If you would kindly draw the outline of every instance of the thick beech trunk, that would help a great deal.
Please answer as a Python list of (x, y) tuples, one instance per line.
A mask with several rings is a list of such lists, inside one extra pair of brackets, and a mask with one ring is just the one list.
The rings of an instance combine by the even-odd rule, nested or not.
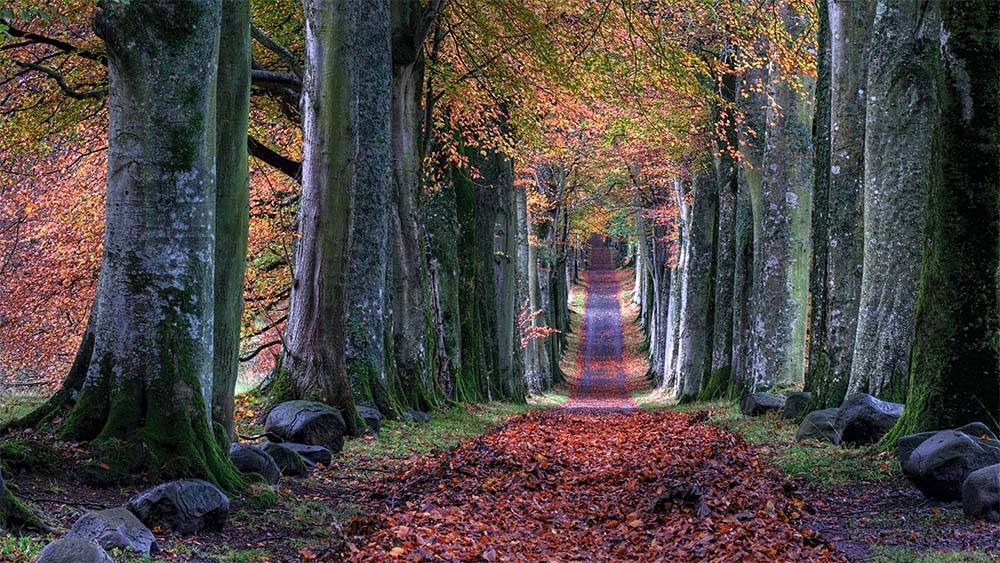
[(356, 180), (353, 201), (353, 224), (349, 262), (348, 312), (346, 358), (347, 371), (357, 401), (374, 404), (384, 414), (392, 415), (405, 406), (397, 395), (397, 386), (386, 367), (386, 351), (384, 345), (385, 321), (388, 317), (387, 286), (389, 205), (392, 188), (391, 99), (392, 62), (391, 55), (389, 4), (383, 1), (376, 1), (365, 7), (364, 15), (355, 18), (356, 63), (358, 71), (357, 90), (357, 109)]
[(3, 476), (0, 470), (0, 532), (19, 532), (23, 530), (32, 530), (45, 531), (45, 525), (7, 489)]
[(718, 207), (718, 184), (707, 165), (703, 165), (705, 169), (696, 172), (693, 178), (690, 217), (685, 234), (686, 258), (681, 280), (681, 298), (678, 371), (680, 382), (678, 399), (684, 403), (697, 399), (701, 391), (702, 385), (708, 378), (707, 372), (711, 365), (711, 352), (713, 317), (713, 287), (712, 283), (715, 257), (713, 253)]
[(191, 476), (206, 478), (232, 490), (243, 483), (211, 432), (211, 407), (213, 384), (215, 214), (216, 206), (216, 65), (220, 28), (220, 1), (103, 4), (94, 26), (108, 47), (110, 83), (108, 182), (103, 260), (90, 329), (94, 339), (85, 379), (74, 406), (65, 417), (59, 432), (68, 439), (90, 441), (114, 472), (148, 470), (160, 477)]
[(370, 0), (304, 0), (306, 66), (302, 92), (303, 136), (304, 147), (302, 189), (298, 221), (300, 233), (295, 255), (294, 278), (285, 333), (284, 368), (290, 376), (295, 396), (327, 402), (342, 410), (350, 434), (357, 434), (357, 418), (354, 413), (354, 401), (346, 371), (345, 352), (352, 196), (357, 180), (358, 107), (356, 102), (358, 74), (354, 59), (355, 51), (364, 42), (352, 31), (351, 9), (359, 9)]
[[(785, 80), (791, 78), (774, 75), (768, 80), (773, 103), (767, 110), (764, 156), (761, 168), (762, 177), (759, 209), (755, 206), (760, 227), (755, 238), (754, 269), (754, 299), (757, 304), (753, 322), (753, 355), (752, 370), (754, 387), (765, 389), (779, 383), (802, 383), (804, 379), (806, 332), (808, 309), (808, 287), (812, 178), (812, 107), (810, 99), (814, 80), (804, 75), (798, 78), (805, 90), (804, 94), (797, 91)], [(782, 13), (794, 41), (805, 31), (805, 15), (795, 14), (789, 6), (782, 6)]]
[(436, 287), (436, 305), (440, 318), (440, 332), (436, 349), (437, 380), (446, 397), (454, 398), (457, 379), (462, 371), (461, 340), (461, 319), (460, 302), (462, 291), (458, 251), (459, 228), (454, 183), (449, 182), (427, 194), (424, 209), (424, 218), (433, 258), (428, 268)]
[(460, 278), (459, 300), (461, 320), (461, 346), (462, 370), (456, 386), (456, 399), (463, 401), (478, 401), (489, 398), (489, 377), (486, 360), (484, 326), (479, 295), (480, 288), (481, 256), (478, 245), (480, 224), (477, 218), (479, 209), (476, 185), (466, 170), (456, 168), (453, 173), (459, 229), (458, 250)]
[(519, 339), (517, 333), (518, 294), (517, 289), (517, 215), (515, 195), (513, 161), (500, 154), (495, 155), (499, 172), (496, 185), (499, 201), (496, 218), (496, 234), (494, 256), (496, 276), (496, 286), (498, 350), (497, 375), (502, 395), (509, 399), (523, 399), (525, 392), (525, 385), (519, 351)]
[(214, 371), (212, 413), (214, 423), (224, 430), (229, 440), (235, 440), (234, 420), (234, 395), (238, 376), (249, 221), (249, 199), (247, 137), (250, 101), (250, 9), (248, 0), (223, 0), (217, 84), (216, 147), (215, 278)]
[[(542, 311), (538, 277), (538, 260), (535, 248), (530, 242), (530, 219), (527, 207), (525, 187), (521, 186), (517, 188), (518, 237), (519, 261), (523, 262), (524, 286), (522, 293), (525, 309), (522, 313), (522, 322), (526, 321), (530, 327), (523, 327), (524, 331), (536, 330), (544, 326), (545, 317)], [(547, 389), (552, 379), (546, 354), (544, 338), (528, 338), (524, 346), (525, 376), (530, 393), (539, 393)]]
[(671, 186), (678, 214), (676, 230), (678, 243), (676, 262), (670, 274), (670, 282), (665, 338), (663, 377), (659, 387), (674, 398), (679, 395), (682, 383), (680, 368), (681, 328), (684, 323), (682, 314), (684, 289), (683, 281), (685, 277), (689, 253), (689, 238), (691, 206), (686, 201), (686, 190), (682, 181), (674, 178)]
[(862, 275), (865, 111), (866, 101), (868, 44), (872, 14), (870, 3), (845, 0), (823, 0), (820, 8), (829, 8), (828, 18), (824, 18), (826, 10), (821, 11), (819, 76), (816, 116), (816, 183), (813, 217), (813, 263), (811, 276), (812, 306), (809, 366), (806, 376), (806, 388), (813, 392), (818, 406), (837, 406), (845, 396), (851, 369)]
[(1000, 6), (992, 0), (977, 0), (965, 2), (931, 2), (919, 16), (930, 25), (928, 40), (933, 49), (922, 60), (934, 79), (940, 96), (931, 133), (933, 137), (923, 257), (907, 407), (896, 430), (899, 434), (956, 427), (975, 420), (996, 424), (1000, 405), (1000, 344), (996, 338), (1000, 329), (1000, 301), (997, 293), (1000, 258), (996, 249), (1000, 238), (1000, 122)]
[(939, 45), (940, 23), (935, 2), (919, 3), (912, 0), (880, 0), (872, 27), (867, 89), (864, 166), (865, 171), (863, 276), (861, 286), (857, 326), (848, 392), (868, 392), (889, 400), (901, 400), (905, 397), (915, 319), (925, 211), (933, 153), (932, 135), (937, 99), (935, 76)]

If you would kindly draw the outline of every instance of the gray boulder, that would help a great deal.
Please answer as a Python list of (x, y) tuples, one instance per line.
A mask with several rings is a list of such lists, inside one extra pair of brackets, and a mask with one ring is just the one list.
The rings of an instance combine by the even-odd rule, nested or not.
[(936, 433), (917, 447), (902, 466), (903, 473), (928, 498), (946, 501), (956, 501), (962, 498), (962, 486), (967, 477), (976, 470), (992, 465), (1000, 463), (1000, 442), (993, 440), (975, 438), (958, 431), (947, 430)]
[(840, 409), (838, 408), (830, 408), (811, 412), (804, 418), (796, 433), (795, 441), (804, 441), (810, 439), (837, 444), (840, 442), (840, 436), (835, 427), (835, 422)]
[(758, 416), (766, 414), (769, 412), (782, 410), (785, 404), (785, 397), (777, 394), (765, 392), (757, 392), (745, 396), (740, 402), (741, 413), (747, 416)]
[[(897, 441), (897, 455), (901, 465), (905, 463), (909, 458), (910, 454), (922, 443), (937, 433), (937, 431), (929, 431), (900, 437)], [(955, 429), (958, 431), (975, 438), (982, 438), (996, 440), (997, 438), (993, 432), (983, 423), (974, 422)]]
[(299, 453), (283, 444), (267, 443), (260, 447), (276, 464), (282, 475), (286, 476), (299, 477), (306, 476), (308, 469), (303, 457)]
[(151, 528), (159, 527), (183, 535), (193, 534), (202, 530), (217, 531), (222, 529), (228, 521), (230, 502), (227, 496), (218, 487), (206, 481), (190, 479), (168, 482), (138, 494), (129, 501), (127, 507), (142, 523)]
[(856, 393), (847, 397), (841, 406), (835, 423), (835, 427), (840, 437), (841, 443), (855, 445), (875, 443), (891, 430), (903, 413), (904, 405), (880, 400), (866, 393)]
[(421, 424), (425, 424), (430, 422), (430, 416), (426, 413), (419, 411), (407, 411), (402, 414), (403, 418), (409, 421), (414, 422)]
[(91, 541), (80, 538), (63, 538), (48, 544), (35, 559), (35, 563), (115, 563), (102, 547)]
[(318, 465), (329, 466), (332, 462), (332, 452), (328, 449), (321, 446), (290, 443), (282, 443), (281, 446), (291, 450), (299, 454), (308, 467), (312, 468)]
[(794, 392), (789, 394), (786, 398), (782, 413), (782, 419), (797, 419), (806, 414), (812, 402), (813, 395), (809, 392)]
[(281, 437), (281, 441), (323, 446), (336, 453), (342, 451), (346, 429), (343, 417), (338, 410), (322, 403), (306, 401), (288, 401), (278, 405), (269, 413), (265, 422), (265, 432)]
[(377, 409), (366, 406), (355, 406), (356, 410), (363, 420), (370, 431), (376, 434), (379, 432), (382, 418), (381, 414)]
[(264, 450), (247, 444), (233, 443), (230, 448), (230, 459), (235, 467), (243, 473), (258, 473), (270, 484), (276, 484), (280, 479), (282, 472), (275, 460)]
[(986, 520), (993, 523), (1000, 523), (1000, 464), (985, 467), (972, 472), (964, 482), (962, 486), (961, 496), (964, 514), (969, 518)]
[(106, 550), (117, 549), (130, 550), (146, 558), (158, 550), (157, 541), (152, 532), (127, 509), (122, 506), (104, 510), (87, 512), (75, 522), (65, 537), (70, 538), (78, 538), (94, 542)]

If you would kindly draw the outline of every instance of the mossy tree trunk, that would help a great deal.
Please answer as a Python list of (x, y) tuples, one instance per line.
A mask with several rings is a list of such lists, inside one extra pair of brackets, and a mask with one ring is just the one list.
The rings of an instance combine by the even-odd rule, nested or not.
[(678, 399), (683, 402), (689, 402), (697, 399), (708, 376), (707, 371), (711, 367), (713, 315), (713, 281), (715, 237), (718, 209), (718, 184), (707, 163), (702, 162), (693, 172), (690, 217), (685, 233), (686, 251), (686, 262), (681, 279), (681, 297), (678, 371), (680, 380)]
[(461, 340), (461, 317), (460, 304), (461, 290), (458, 248), (459, 230), (454, 183), (449, 182), (426, 194), (424, 210), (424, 219), (433, 258), (429, 265), (429, 271), (436, 286), (437, 306), (440, 315), (439, 340), (436, 349), (437, 380), (446, 397), (454, 398), (457, 380), (462, 371)]
[(885, 399), (901, 401), (906, 393), (915, 320), (925, 211), (933, 151), (931, 134), (937, 100), (935, 77), (940, 25), (935, 2), (918, 2), (914, 0), (879, 0), (872, 27), (868, 70), (864, 162), (864, 229), (863, 272), (848, 392), (867, 392)]
[(286, 325), (283, 367), (290, 376), (295, 396), (329, 403), (342, 411), (350, 434), (357, 434), (358, 424), (354, 411), (354, 399), (346, 372), (345, 349), (347, 316), (348, 260), (350, 245), (352, 196), (358, 179), (355, 153), (358, 140), (357, 72), (355, 54), (359, 39), (352, 29), (351, 10), (362, 8), (367, 0), (304, 0), (306, 66), (302, 92), (303, 144), (302, 192), (298, 219), (300, 235), (296, 247), (288, 320)]
[(456, 387), (456, 399), (464, 401), (479, 401), (489, 398), (489, 382), (485, 349), (484, 326), (480, 309), (481, 302), (479, 292), (481, 255), (478, 244), (480, 223), (477, 218), (479, 210), (476, 184), (467, 171), (456, 167), (453, 173), (459, 229), (458, 250), (460, 273), (459, 305), (461, 320), (461, 346), (462, 368)]
[(371, 404), (390, 417), (406, 406), (397, 394), (398, 386), (386, 368), (386, 352), (384, 344), (385, 320), (388, 316), (387, 289), (389, 251), (388, 246), (389, 206), (392, 187), (391, 91), (392, 67), (389, 4), (383, 1), (374, 1), (365, 6), (365, 11), (354, 18), (354, 31), (357, 43), (356, 60), (358, 74), (356, 103), (358, 109), (356, 157), (356, 173), (349, 267), (348, 314), (346, 356), (347, 370), (356, 401)]
[(815, 150), (815, 183), (813, 217), (813, 260), (810, 281), (812, 299), (809, 360), (805, 386), (819, 406), (838, 406), (845, 396), (851, 369), (862, 275), (863, 225), (864, 150), (868, 44), (872, 14), (872, 3), (847, 0), (821, 0), (820, 5), (820, 47), (816, 95)]
[(106, 3), (95, 18), (95, 30), (107, 46), (110, 74), (108, 180), (103, 258), (91, 325), (93, 341), (85, 378), (77, 400), (59, 427), (66, 439), (89, 441), (114, 471), (148, 470), (159, 477), (194, 476), (208, 479), (228, 489), (240, 488), (243, 482), (212, 434), (215, 222), (216, 200), (216, 76), (221, 1), (190, 0), (167, 3)]
[(925, 59), (938, 89), (938, 104), (934, 119), (923, 259), (907, 407), (896, 429), (897, 434), (956, 427), (976, 420), (996, 425), (1000, 406), (1000, 300), (996, 291), (1000, 280), (1000, 161), (1000, 6), (992, 0), (972, 0), (964, 2), (931, 2), (921, 18), (941, 25), (927, 31), (942, 34), (927, 36), (934, 49)]
[(248, 0), (223, 0), (217, 84), (216, 145), (215, 282), (214, 369), (212, 412), (214, 424), (225, 430), (229, 440), (235, 440), (234, 420), (234, 396), (239, 368), (239, 358), (244, 300), (244, 284), (248, 241), (249, 207), (248, 158), (246, 138), (249, 120), (251, 55), (250, 48), (250, 9)]
[(517, 289), (517, 214), (514, 181), (514, 162), (504, 155), (498, 153), (493, 156), (497, 161), (498, 172), (496, 186), (498, 200), (494, 256), (496, 283), (498, 351), (497, 374), (502, 395), (506, 398), (520, 400), (524, 397), (526, 388), (519, 351), (520, 340), (517, 333), (518, 294)]
[(23, 530), (30, 530), (45, 531), (45, 526), (37, 517), (8, 490), (0, 469), (0, 532), (19, 532)]
[[(783, 76), (777, 72), (770, 75), (769, 86), (772, 103), (767, 109), (764, 152), (760, 170), (762, 177), (758, 222), (760, 227), (755, 237), (754, 270), (754, 299), (757, 304), (753, 322), (753, 387), (768, 388), (779, 383), (802, 383), (804, 379), (806, 332), (808, 309), (808, 287), (812, 178), (812, 107), (810, 99), (815, 81), (807, 76)], [(807, 31), (806, 15), (795, 13), (791, 6), (782, 5), (781, 14), (793, 42)], [(793, 87), (787, 80), (798, 80), (803, 92)]]

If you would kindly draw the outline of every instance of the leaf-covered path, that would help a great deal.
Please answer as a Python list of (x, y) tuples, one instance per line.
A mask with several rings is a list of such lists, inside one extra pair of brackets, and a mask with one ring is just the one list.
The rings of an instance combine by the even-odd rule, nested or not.
[(426, 459), (393, 480), (380, 494), (385, 512), (372, 520), (355, 520), (353, 533), (365, 536), (347, 559), (368, 562), (400, 561), (505, 562), (771, 562), (790, 561), (835, 562), (844, 560), (804, 526), (810, 503), (798, 495), (794, 487), (737, 437), (705, 422), (706, 413), (644, 412), (635, 409), (621, 365), (623, 339), (617, 281), (606, 249), (595, 249), (588, 281), (579, 376), (569, 403), (563, 408), (525, 414), (445, 455)]

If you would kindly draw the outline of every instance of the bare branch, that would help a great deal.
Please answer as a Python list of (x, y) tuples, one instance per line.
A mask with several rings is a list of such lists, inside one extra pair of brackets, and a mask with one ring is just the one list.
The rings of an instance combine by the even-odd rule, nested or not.
[(278, 55), (288, 64), (294, 74), (301, 79), (303, 75), (302, 69), (296, 56), (285, 47), (269, 36), (264, 31), (251, 24), (251, 34), (253, 38), (264, 47)]
[(108, 89), (102, 89), (83, 92), (76, 90), (67, 84), (64, 76), (53, 69), (37, 64), (19, 61), (14, 61), (16, 65), (22, 68), (28, 69), (40, 72), (52, 78), (66, 95), (75, 99), (102, 99), (108, 96)]

